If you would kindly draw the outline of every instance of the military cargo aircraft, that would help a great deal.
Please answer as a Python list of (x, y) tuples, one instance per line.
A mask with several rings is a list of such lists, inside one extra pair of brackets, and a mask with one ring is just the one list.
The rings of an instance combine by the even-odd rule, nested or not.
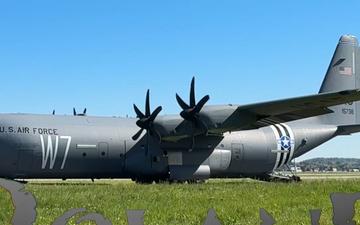
[(159, 115), (162, 109), (161, 105), (151, 112), (150, 106), (149, 91), (147, 92), (144, 112), (134, 105), (137, 118), (99, 117), (88, 116), (85, 111), (78, 115), (75, 110), (72, 116), (55, 115), (55, 111), (50, 115), (14, 114), (0, 114), (0, 177), (12, 179), (41, 178), (59, 178), (63, 179), (80, 178), (98, 179), (103, 178), (130, 178), (138, 182), (146, 183), (166, 181), (170, 182), (199, 181), (211, 178), (235, 178), (246, 177), (270, 180), (275, 177), (274, 171), (323, 143), (339, 135), (348, 135), (360, 131), (360, 84), (360, 74), (357, 69), (360, 65), (360, 52), (357, 39), (350, 35), (343, 35), (340, 39), (318, 94), (294, 98), (244, 105), (206, 105), (210, 97), (207, 95), (197, 102), (195, 98), (195, 79), (191, 83), (189, 103), (176, 94), (176, 99), (182, 110), (178, 115)]

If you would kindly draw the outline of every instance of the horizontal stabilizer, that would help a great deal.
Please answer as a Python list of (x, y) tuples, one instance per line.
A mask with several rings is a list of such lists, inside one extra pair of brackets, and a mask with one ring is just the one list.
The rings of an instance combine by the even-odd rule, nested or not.
[(338, 126), (338, 129), (336, 134), (339, 135), (350, 135), (354, 133), (360, 132), (360, 124), (356, 124), (354, 125), (350, 125)]

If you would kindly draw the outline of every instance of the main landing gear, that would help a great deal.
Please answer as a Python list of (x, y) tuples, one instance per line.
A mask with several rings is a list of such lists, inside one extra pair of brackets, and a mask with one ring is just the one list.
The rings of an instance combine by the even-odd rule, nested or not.
[(292, 175), (287, 174), (277, 173), (270, 173), (272, 174), (268, 174), (256, 177), (256, 179), (263, 181), (270, 182), (282, 182), (286, 183), (293, 182), (300, 182), (301, 180), (302, 179), (298, 176), (291, 174)]

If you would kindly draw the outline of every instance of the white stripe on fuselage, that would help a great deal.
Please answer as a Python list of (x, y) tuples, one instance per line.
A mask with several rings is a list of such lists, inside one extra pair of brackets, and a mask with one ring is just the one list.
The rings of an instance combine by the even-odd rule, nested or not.
[(88, 149), (92, 148), (96, 149), (97, 147), (97, 145), (95, 144), (77, 144), (76, 148), (79, 149)]
[(295, 137), (293, 132), (291, 128), (291, 127), (284, 123), (281, 124), (285, 127), (286, 127), (287, 131), (288, 130), (290, 137), (291, 145), (290, 154), (288, 162), (285, 163), (289, 163), (292, 160), (295, 149)]

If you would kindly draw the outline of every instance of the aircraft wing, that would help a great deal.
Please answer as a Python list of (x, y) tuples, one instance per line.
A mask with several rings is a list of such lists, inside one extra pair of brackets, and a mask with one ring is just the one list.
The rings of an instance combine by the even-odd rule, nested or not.
[(258, 128), (270, 125), (270, 124), (287, 122), (300, 119), (326, 114), (334, 112), (327, 107), (353, 102), (360, 100), (360, 89), (355, 89), (353, 90), (349, 90), (337, 92), (325, 93), (300, 97), (286, 99), (266, 102), (239, 106), (222, 124), (220, 129), (222, 132), (227, 131), (235, 131)]

